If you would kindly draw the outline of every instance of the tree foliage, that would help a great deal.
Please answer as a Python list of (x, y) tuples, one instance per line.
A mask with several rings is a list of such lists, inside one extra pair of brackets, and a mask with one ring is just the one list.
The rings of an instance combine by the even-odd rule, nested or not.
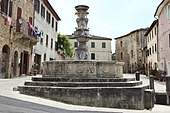
[(114, 52), (112, 55), (112, 60), (116, 60), (116, 54)]
[(70, 59), (73, 55), (73, 49), (74, 51), (72, 44), (71, 44), (69, 39), (68, 36), (64, 35), (58, 34), (57, 38), (58, 40), (58, 49), (62, 50), (64, 53), (65, 57), (70, 57)]

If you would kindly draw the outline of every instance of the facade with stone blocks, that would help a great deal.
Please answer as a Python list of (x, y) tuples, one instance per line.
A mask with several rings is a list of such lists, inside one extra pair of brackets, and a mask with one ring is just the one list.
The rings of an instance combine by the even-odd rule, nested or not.
[(145, 33), (147, 45), (147, 50), (146, 54), (147, 60), (146, 65), (147, 73), (151, 72), (151, 70), (158, 70), (158, 52), (157, 47), (158, 49), (158, 42), (157, 44), (158, 40), (157, 42), (158, 36), (158, 20), (157, 20), (153, 21), (153, 22), (147, 32)]
[(158, 53), (159, 69), (165, 73), (165, 74), (169, 75), (170, 73), (170, 51), (169, 53), (170, 49), (170, 25), (169, 27), (170, 19), (170, 1), (168, 0), (163, 0), (159, 5), (157, 8), (157, 9), (154, 16), (158, 18), (158, 31), (159, 29), (158, 36)]
[(31, 63), (32, 55), (31, 57), (32, 51), (32, 47), (37, 43), (37, 39), (33, 36), (33, 31), (31, 26), (33, 25), (33, 13), (34, 5), (33, 0), (26, 0), (28, 1), (20, 0), (1, 0), (0, 3), (1, 7), (0, 12), (1, 10), (0, 17), (0, 47), (1, 51), (0, 56), (0, 70), (1, 68), (0, 78), (9, 78), (22, 75), (23, 74), (28, 74), (31, 68), (32, 62)]
[(123, 68), (123, 72), (126, 73), (133, 73), (138, 70), (142, 70), (144, 68), (144, 64), (143, 49), (142, 51), (143, 47), (142, 48), (143, 44), (143, 40), (142, 42), (144, 36), (144, 32), (145, 33), (147, 29), (145, 29), (141, 28), (143, 29), (138, 29), (131, 32), (130, 33), (120, 37), (115, 38), (116, 42), (116, 51), (115, 49), (116, 56), (116, 60), (119, 62), (125, 62), (125, 64)]
[[(111, 49), (111, 43), (112, 39), (110, 38), (103, 37), (99, 36), (96, 36), (92, 35), (90, 39), (87, 43), (88, 44), (86, 44), (90, 52), (91, 56), (91, 60), (102, 60), (111, 61), (112, 50)], [(74, 48), (74, 49), (78, 49), (77, 48), (79, 44), (77, 40), (70, 35), (67, 36), (69, 37), (72, 44)]]
[(58, 23), (61, 19), (60, 18), (55, 11), (51, 5), (48, 0), (34, 0), (34, 27), (36, 32), (35, 34), (38, 40), (38, 43), (33, 47), (32, 62), (34, 65), (38, 65), (38, 72), (40, 73), (42, 62), (45, 61), (54, 60), (59, 59), (57, 54), (57, 50), (58, 51), (56, 47), (57, 45), (57, 39)]

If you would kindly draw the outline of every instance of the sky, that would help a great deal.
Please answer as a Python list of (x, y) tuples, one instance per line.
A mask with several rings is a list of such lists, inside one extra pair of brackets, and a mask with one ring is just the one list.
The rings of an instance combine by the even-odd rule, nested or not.
[(112, 38), (112, 51), (114, 54), (115, 50), (115, 42), (114, 38), (124, 35), (125, 35), (132, 31), (141, 28), (151, 27), (150, 26), (155, 19), (154, 16), (156, 10), (158, 6), (161, 2), (163, 0), (49, 0), (49, 1), (58, 15), (61, 19), (62, 20), (58, 22), (58, 32), (62, 34), (69, 35), (70, 35), (75, 31), (75, 27), (77, 27), (76, 21), (77, 15), (75, 15), (76, 9), (75, 11), (75, 6), (80, 5), (85, 5), (89, 6), (89, 15), (87, 16), (89, 20), (88, 25), (90, 34), (92, 35), (105, 37)]

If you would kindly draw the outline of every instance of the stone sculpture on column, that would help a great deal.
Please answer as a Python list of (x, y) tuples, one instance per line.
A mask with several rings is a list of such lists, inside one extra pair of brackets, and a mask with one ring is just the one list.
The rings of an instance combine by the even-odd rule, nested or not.
[(87, 15), (90, 14), (86, 11), (90, 8), (87, 6), (83, 5), (79, 5), (74, 8), (78, 11), (75, 14), (79, 17), (76, 20), (78, 27), (77, 27), (75, 32), (74, 30), (73, 37), (79, 42), (79, 46), (75, 51), (75, 60), (90, 60), (90, 52), (88, 51), (88, 47), (86, 46), (86, 42), (88, 42), (90, 38), (89, 29), (87, 26), (88, 22), (88, 20)]

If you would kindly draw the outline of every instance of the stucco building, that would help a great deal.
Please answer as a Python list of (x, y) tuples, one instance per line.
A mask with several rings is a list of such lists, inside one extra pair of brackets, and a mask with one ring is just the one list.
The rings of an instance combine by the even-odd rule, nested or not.
[(155, 17), (159, 18), (158, 19), (158, 43), (159, 41), (158, 46), (158, 55), (159, 65), (159, 69), (163, 71), (168, 75), (170, 74), (170, 24), (169, 26), (170, 20), (170, 1), (168, 0), (163, 0), (159, 5), (157, 8), (156, 12), (155, 13)]
[[(86, 44), (91, 54), (91, 60), (102, 60), (111, 61), (112, 50), (111, 49), (111, 43), (112, 39), (110, 38), (105, 37), (97, 36), (92, 35), (90, 40), (86, 43), (88, 44)], [(72, 44), (75, 50), (78, 46), (79, 46), (79, 44), (75, 38), (74, 38), (70, 35), (68, 35)], [(72, 59), (74, 59), (73, 57)]]
[(133, 73), (138, 70), (142, 70), (143, 66), (144, 68), (143, 46), (143, 41), (144, 33), (145, 33), (147, 29), (138, 29), (136, 30), (135, 30), (125, 35), (115, 38), (116, 42), (116, 51), (115, 49), (116, 56), (116, 60), (120, 62), (125, 62), (123, 69), (124, 73)]
[(152, 71), (150, 70), (158, 70), (158, 43), (157, 45), (158, 39), (157, 41), (158, 37), (158, 20), (157, 20), (153, 21), (153, 22), (150, 27), (145, 34), (147, 43), (147, 50), (146, 54), (147, 60), (146, 65), (147, 73), (145, 74), (150, 74), (148, 73)]
[(33, 35), (33, 31), (32, 27), (33, 23), (33, 13), (34, 5), (33, 0), (0, 0), (1, 9), (0, 10), (1, 11), (0, 16), (0, 47), (1, 51), (0, 56), (0, 67), (1, 71), (0, 74), (0, 78), (8, 78), (21, 75), (24, 74), (28, 74), (30, 71), (32, 63), (31, 61), (32, 57), (31, 55), (32, 53), (32, 47), (37, 43), (37, 39)]
[(57, 56), (57, 47), (56, 49), (57, 43), (57, 39), (58, 23), (61, 19), (60, 18), (55, 11), (51, 5), (48, 0), (34, 0), (34, 22), (35, 34), (38, 40), (37, 46), (36, 44), (33, 48), (32, 61), (32, 63), (37, 65), (39, 66), (38, 69), (40, 73), (40, 71), (41, 63), (44, 61), (54, 60), (58, 59)]

